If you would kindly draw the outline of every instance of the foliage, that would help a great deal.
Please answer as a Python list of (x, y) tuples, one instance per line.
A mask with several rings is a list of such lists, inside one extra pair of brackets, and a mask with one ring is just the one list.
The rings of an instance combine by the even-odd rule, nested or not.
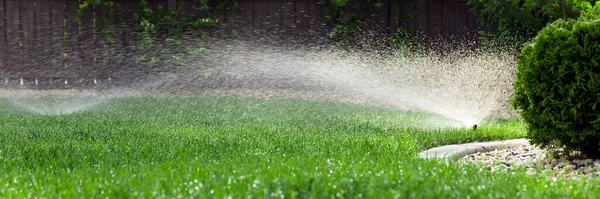
[(404, 55), (425, 55), (428, 49), (426, 46), (425, 38), (416, 34), (412, 31), (399, 27), (395, 33), (384, 38), (385, 42), (389, 45), (394, 49), (399, 51), (400, 53), (404, 53)]
[[(566, 151), (580, 151), (589, 156), (600, 156), (600, 97), (600, 24), (598, 11), (585, 12), (579, 20), (568, 19), (556, 21), (540, 31), (537, 37), (530, 43), (526, 44), (518, 58), (517, 75), (514, 85), (515, 91), (513, 106), (520, 110), (521, 116), (528, 125), (528, 136), (532, 143), (544, 147), (548, 147), (555, 143), (565, 147)], [(600, 10), (600, 5), (596, 4), (594, 10)]]
[[(333, 29), (329, 34), (329, 38), (336, 40), (344, 40), (351, 37), (361, 31), (361, 27), (368, 14), (372, 13), (384, 5), (382, 1), (378, 0), (320, 0), (320, 2), (323, 7), (325, 13), (327, 22), (333, 25)], [(413, 3), (421, 2), (424, 0), (412, 0), (408, 2)]]
[[(205, 17), (195, 17), (182, 14), (179, 10), (172, 8), (166, 8), (160, 5), (155, 8), (150, 7), (147, 0), (140, 0), (138, 5), (139, 9), (134, 15), (134, 19), (126, 19), (118, 18), (124, 28), (128, 28), (122, 33), (132, 37), (136, 37), (137, 42), (133, 44), (133, 51), (137, 54), (135, 62), (153, 68), (162, 68), (166, 66), (181, 65), (186, 63), (177, 62), (183, 55), (199, 52), (197, 48), (196, 42), (204, 40), (203, 30), (210, 27), (219, 27), (220, 23), (216, 16), (222, 10), (226, 7), (233, 7), (237, 6), (237, 0), (193, 0), (198, 4), (194, 8), (196, 11), (204, 13)], [(103, 16), (99, 16), (104, 22), (105, 26), (98, 26), (94, 20), (94, 38), (102, 40), (108, 46), (115, 42), (117, 25), (112, 20), (113, 17), (121, 17), (113, 11), (118, 5), (111, 0), (82, 0), (75, 16), (75, 21), (81, 23), (81, 18), (84, 12), (93, 12), (97, 8), (107, 10)], [(97, 56), (104, 57), (111, 57), (114, 53), (107, 53), (113, 50), (107, 47), (104, 54)], [(195, 45), (189, 46), (184, 42), (187, 40), (193, 41)]]
[(469, 0), (468, 4), (472, 6), (471, 10), (479, 19), (483, 25), (497, 26), (500, 31), (505, 31), (531, 38), (540, 30), (549, 23), (558, 19), (577, 18), (581, 13), (592, 8), (592, 5), (595, 0), (508, 0)]
[(325, 19), (330, 23), (334, 24), (335, 26), (333, 30), (330, 34), (330, 38), (335, 39), (343, 39), (348, 37), (352, 34), (360, 31), (360, 26), (361, 22), (364, 18), (366, 11), (381, 7), (383, 3), (379, 2), (375, 3), (376, 2), (370, 0), (366, 2), (359, 0), (320, 0), (321, 3), (326, 14)]

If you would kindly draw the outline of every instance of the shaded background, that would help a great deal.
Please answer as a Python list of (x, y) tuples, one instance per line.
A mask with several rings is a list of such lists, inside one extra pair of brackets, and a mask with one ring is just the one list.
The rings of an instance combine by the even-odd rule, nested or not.
[[(112, 10), (100, 7), (89, 9), (81, 15), (81, 24), (74, 20), (80, 2), (76, 0), (0, 0), (0, 78), (0, 86), (5, 87), (36, 87), (51, 88), (74, 87), (109, 83), (141, 75), (143, 71), (135, 69), (139, 67), (134, 57), (141, 53), (130, 49), (130, 44), (138, 42), (139, 38), (136, 34), (136, 24), (123, 23), (133, 18), (139, 8), (137, 0), (115, 0), (115, 5)], [(401, 0), (380, 0), (383, 5), (363, 20), (361, 30), (384, 34), (394, 34), (399, 27), (432, 38), (440, 38), (447, 41), (460, 40), (477, 40), (476, 31), (483, 29), (478, 24), (475, 16), (470, 12), (466, 0), (426, 0), (420, 4)], [(318, 0), (240, 0), (237, 8), (227, 8), (219, 12), (218, 19), (232, 32), (241, 34), (258, 35), (262, 37), (300, 37), (312, 32), (322, 32), (332, 27), (325, 19), (323, 7)], [(194, 8), (199, 4), (191, 0), (148, 0), (149, 6), (154, 9), (160, 7), (175, 9), (179, 14), (202, 17), (206, 14)], [(98, 35), (110, 22), (116, 27), (114, 41), (109, 43), (101, 39)]]

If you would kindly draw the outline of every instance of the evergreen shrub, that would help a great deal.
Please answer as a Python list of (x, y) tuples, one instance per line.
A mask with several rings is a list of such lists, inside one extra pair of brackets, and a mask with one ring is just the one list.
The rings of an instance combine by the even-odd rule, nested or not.
[(588, 156), (595, 157), (600, 156), (600, 21), (596, 12), (591, 12), (577, 20), (572, 19), (564, 20), (559, 20), (543, 28), (533, 40), (525, 45), (518, 57), (517, 73), (514, 85), (515, 91), (513, 106), (519, 110), (522, 118), (528, 125), (527, 136), (531, 143), (543, 147), (548, 147), (557, 144), (568, 152), (573, 151), (579, 151)]

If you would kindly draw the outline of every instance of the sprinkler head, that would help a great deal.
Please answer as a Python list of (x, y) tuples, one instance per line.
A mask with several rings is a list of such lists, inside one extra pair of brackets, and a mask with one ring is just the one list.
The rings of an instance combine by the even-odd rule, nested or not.
[(472, 128), (474, 129), (472, 130), (477, 130), (477, 126), (478, 128), (477, 124), (474, 124)]

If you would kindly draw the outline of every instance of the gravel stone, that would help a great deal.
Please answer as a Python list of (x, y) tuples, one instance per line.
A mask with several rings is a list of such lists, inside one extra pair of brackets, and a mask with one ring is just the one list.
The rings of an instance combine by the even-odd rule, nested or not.
[(514, 167), (525, 167), (528, 174), (541, 173), (547, 173), (551, 179), (555, 180), (560, 179), (600, 178), (600, 159), (560, 159), (551, 157), (548, 151), (529, 145), (524, 145), (517, 147), (511, 147), (504, 149), (487, 152), (479, 152), (465, 156), (458, 161), (464, 163), (472, 163), (486, 167), (492, 171), (505, 170), (510, 170)]

